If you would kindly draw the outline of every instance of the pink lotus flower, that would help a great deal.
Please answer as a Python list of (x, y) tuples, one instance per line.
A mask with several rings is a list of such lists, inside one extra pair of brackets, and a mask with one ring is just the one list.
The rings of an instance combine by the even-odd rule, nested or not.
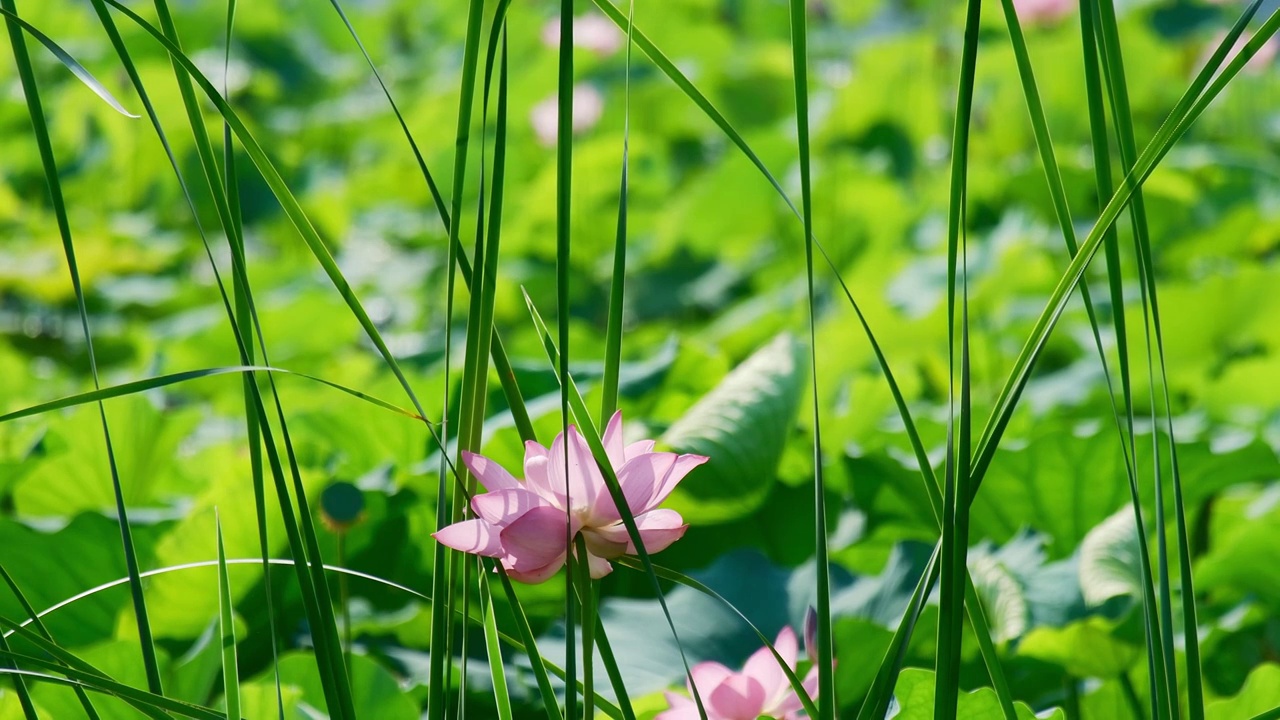
[(1034, 24), (1049, 24), (1057, 21), (1069, 14), (1075, 9), (1077, 3), (1073, 0), (1014, 0), (1014, 6), (1020, 20)]
[[(471, 506), (478, 517), (451, 525), (433, 534), (435, 540), (458, 551), (498, 558), (511, 577), (525, 583), (541, 583), (553, 575), (567, 562), (566, 538), (582, 534), (586, 544), (591, 577), (600, 578), (612, 571), (611, 559), (636, 552), (589, 447), (573, 425), (556, 437), (549, 450), (534, 441), (526, 442), (523, 483), (485, 456), (462, 452), (462, 460), (488, 492), (473, 496)], [(648, 553), (663, 550), (684, 535), (687, 527), (677, 511), (656, 508), (691, 470), (709, 459), (699, 455), (653, 452), (655, 441), (643, 440), (624, 446), (621, 413), (614, 413), (601, 439)]]
[[(802, 704), (776, 659), (767, 647), (762, 647), (748, 659), (741, 672), (734, 672), (718, 662), (702, 662), (691, 669), (692, 682), (688, 683), (689, 693), (696, 686), (709, 720), (756, 720), (762, 717), (778, 720), (796, 720), (801, 717)], [(701, 720), (695, 700), (681, 694), (667, 692), (669, 709), (657, 715), (654, 720)], [(784, 627), (773, 646), (794, 671), (797, 661), (797, 639), (791, 627)], [(803, 687), (810, 698), (816, 697), (818, 680), (816, 668), (811, 668), (803, 681)]]
[[(590, 130), (602, 117), (604, 106), (604, 99), (600, 92), (588, 84), (578, 84), (573, 87), (572, 131), (576, 134)], [(530, 114), (530, 121), (539, 143), (545, 147), (555, 147), (558, 137), (558, 95), (553, 95), (536, 104)]]
[[(599, 56), (607, 56), (617, 51), (621, 46), (625, 37), (613, 22), (599, 14), (593, 13), (573, 18), (573, 40), (575, 46), (589, 50)], [(543, 26), (541, 37), (544, 45), (553, 49), (558, 48), (560, 40), (560, 21), (558, 17), (548, 20)]]

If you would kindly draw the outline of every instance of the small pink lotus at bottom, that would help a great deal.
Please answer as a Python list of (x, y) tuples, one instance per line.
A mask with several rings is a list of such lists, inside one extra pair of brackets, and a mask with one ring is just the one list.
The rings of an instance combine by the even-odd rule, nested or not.
[[(801, 714), (802, 704), (769, 647), (762, 647), (748, 659), (741, 672), (735, 672), (718, 662), (705, 662), (695, 665), (690, 672), (693, 682), (687, 683), (690, 694), (695, 685), (709, 720), (756, 720), (762, 717), (778, 720), (796, 720), (805, 716)], [(670, 709), (656, 715), (655, 720), (700, 720), (701, 716), (694, 699), (669, 691), (666, 696)], [(789, 627), (784, 627), (773, 646), (793, 670), (796, 666), (798, 650), (795, 632)], [(816, 668), (811, 668), (803, 681), (803, 687), (810, 698), (816, 698), (818, 681)]]
[[(549, 449), (533, 441), (526, 442), (523, 483), (489, 458), (463, 451), (462, 460), (488, 492), (473, 496), (471, 506), (478, 517), (445, 527), (432, 535), (439, 543), (464, 552), (501, 559), (502, 565), (512, 578), (525, 583), (540, 583), (553, 576), (567, 561), (566, 539), (581, 533), (586, 545), (591, 577), (600, 578), (612, 571), (610, 560), (636, 551), (600, 470), (584, 438), (573, 425), (556, 437)], [(687, 529), (679, 512), (656, 508), (691, 470), (709, 459), (700, 455), (654, 452), (655, 441), (644, 440), (624, 445), (621, 412), (613, 414), (601, 440), (647, 552), (658, 552), (682, 537)]]

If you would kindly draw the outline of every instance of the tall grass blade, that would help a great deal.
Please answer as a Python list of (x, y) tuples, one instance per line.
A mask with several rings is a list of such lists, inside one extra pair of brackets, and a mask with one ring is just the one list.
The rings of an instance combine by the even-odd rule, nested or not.
[[(23, 32), (25, 23), (18, 18), (14, 0), (0, 0), (0, 8), (4, 11), (11, 44), (32, 125), (76, 300), (92, 378), (95, 388), (101, 387), (87, 308), (66, 207), (48, 128)], [(140, 578), (136, 554), (105, 408), (99, 401), (98, 409), (112, 482), (124, 556), (129, 575), (135, 622), (138, 632), (149, 689), (156, 694), (162, 694), (162, 683)]]
[[(236, 291), (236, 307), (234, 311), (187, 183), (137, 69), (108, 9), (102, 0), (91, 0), (93, 7), (141, 101), (169, 162), (190, 212), (214, 276), (235, 339), (242, 363), (252, 365), (254, 355), (252, 338), (244, 318), (246, 305), (252, 314), (251, 297), (244, 282), (244, 292)], [(263, 567), (273, 672), (277, 698), (277, 715), (283, 720), (283, 698), (278, 675), (275, 671), (278, 655), (278, 635), (275, 628), (274, 595), (271, 576), (266, 561), (271, 551), (266, 526), (265, 493), (260, 430), (257, 415), (253, 410), (252, 393), (247, 386), (251, 379), (245, 378), (244, 399), (249, 447), (251, 477), (254, 495), (256, 519)], [(224, 204), (217, 201), (236, 184), (229, 170), (226, 190), (218, 186), (210, 173), (205, 174), (218, 208), (226, 207), (226, 212), (219, 215), (222, 221), (230, 224), (227, 234), (228, 239), (239, 236), (239, 208), (237, 195)], [(201, 149), (202, 165), (209, 167), (203, 145), (199, 141), (203, 136), (202, 119), (188, 113), (188, 118), (197, 139), (197, 147)], [(232, 150), (230, 125), (224, 123), (224, 147), (228, 169), (232, 168)], [(230, 31), (234, 17), (234, 7), (229, 7), (227, 41), (223, 65), (229, 63)], [(243, 258), (243, 245), (232, 243), (233, 255), (238, 261)], [(180, 75), (178, 80), (185, 83), (186, 77)]]
[(630, 0), (626, 25), (626, 51), (624, 75), (623, 147), (621, 166), (618, 215), (610, 289), (606, 335), (600, 423), (605, 424), (618, 407), (618, 392), (622, 342), (626, 265), (629, 152), (630, 134), (630, 96), (635, 2)]
[[(557, 101), (556, 224), (556, 265), (557, 325), (560, 351), (558, 373), (559, 378), (568, 377), (569, 349), (569, 276), (571, 261), (571, 214), (573, 103), (573, 0), (561, 0), (559, 12), (559, 35)], [(575, 561), (573, 552), (566, 554), (565, 631), (566, 682), (565, 713), (568, 718), (576, 718), (575, 630), (575, 595), (573, 585)], [(567, 433), (569, 421), (569, 390), (566, 383), (561, 382), (561, 404), (562, 432)], [(563, 447), (566, 472), (564, 482), (566, 505), (570, 504), (569, 463), (569, 442)], [(566, 549), (574, 544), (570, 526), (566, 525)], [(583, 563), (587, 558), (576, 558)]]
[[(568, 403), (577, 422), (577, 428), (589, 447), (617, 509), (629, 538), (650, 580), (682, 659), (687, 677), (690, 673), (690, 666), (686, 657), (649, 554), (645, 547), (634, 518), (603, 445), (598, 431), (572, 375), (566, 373), (558, 376), (561, 385), (566, 391)], [(549, 363), (560, 370), (560, 355), (546, 325), (526, 290), (524, 297), (536, 330), (542, 341)], [(700, 712), (706, 714), (697, 686), (691, 683), (693, 698)]]
[(228, 718), (241, 718), (237, 651), (233, 608), (220, 517), (215, 517), (217, 540), (219, 609), (219, 635), (221, 640), (225, 706)]
[[(483, 0), (472, 0), (469, 4), (463, 54), (463, 61), (455, 147), (447, 261), (447, 275), (443, 323), (444, 339), (444, 383), (442, 396), (441, 437), (448, 440), (452, 337), (457, 249), (460, 245), (460, 217), (463, 197), (483, 11)], [(432, 593), (436, 600), (432, 606), (432, 618), (428, 710), (429, 720), (443, 720), (447, 712), (447, 692), (452, 665), (454, 579), (458, 558), (444, 545), (437, 543), (434, 551)], [(436, 530), (442, 529), (457, 519), (461, 509), (461, 501), (456, 491), (451, 494), (446, 465), (448, 452), (442, 449), (437, 490)], [(464, 484), (468, 476), (465, 466), (460, 472)]]
[[(965, 234), (965, 214), (968, 148), (976, 69), (981, 2), (970, 0), (967, 7), (954, 131), (951, 147), (952, 158), (948, 221), (948, 339), (950, 374), (947, 472), (944, 486), (938, 648), (936, 665), (934, 717), (940, 720), (955, 716), (957, 710), (967, 564), (969, 510), (967, 502), (970, 466), (971, 442), (970, 434), (971, 414), (969, 371), (968, 276)], [(958, 427), (955, 400), (956, 354), (956, 306), (958, 289), (960, 297), (960, 346), (959, 359), (960, 389)]]
[[(233, 314), (228, 304), (228, 314), (243, 361), (250, 362), (252, 342), (247, 322), (237, 322), (237, 317), (244, 319), (246, 307), (258, 336), (264, 362), (269, 364), (249, 285), (239, 222), (229, 200), (191, 83), (191, 78), (197, 78), (203, 91), (217, 104), (222, 99), (203, 76), (190, 72), (194, 67), (181, 51), (175, 26), (165, 0), (154, 0), (163, 34), (143, 23), (144, 28), (165, 45), (170, 55), (203, 170), (230, 247), (238, 313)], [(303, 579), (300, 572), (300, 581), (315, 641), (316, 659), (328, 705), (340, 718), (354, 715), (353, 703), (341, 653), (337, 651), (337, 629), (326, 586), (316, 587), (313, 581)], [(255, 499), (263, 557), (270, 552), (265, 530), (265, 482), (259, 474), (255, 476)], [(263, 425), (267, 421), (257, 387), (245, 382), (247, 415), (257, 415)], [(220, 109), (225, 121), (244, 142), (245, 132), (235, 126), (237, 119), (223, 100)], [(306, 537), (315, 537), (309, 512), (305, 509), (305, 495), (300, 495), (304, 508), (301, 526)], [(273, 380), (269, 380), (287, 445), (288, 439), (283, 413)], [(290, 510), (286, 491), (280, 503), (285, 518), (297, 526)], [(253, 458), (257, 442), (251, 445), (251, 463), (260, 468), (260, 459)], [(112, 4), (136, 22), (141, 20), (116, 3)], [(283, 479), (277, 474), (277, 492), (284, 488)], [(359, 304), (348, 297), (348, 304), (357, 310)], [(275, 447), (267, 447), (269, 455), (279, 454)], [(255, 422), (252, 417), (248, 420), (251, 436)], [(300, 551), (300, 543), (290, 542), (295, 551)], [(263, 437), (270, 444), (271, 436), (264, 432)], [(226, 294), (220, 287), (226, 305)], [(290, 541), (299, 540), (295, 534)]]
[(596, 592), (587, 560), (588, 554), (584, 536), (580, 532), (575, 538), (574, 549), (577, 554), (576, 572), (574, 578), (577, 601), (581, 608), (582, 634), (582, 679), (583, 705), (582, 718), (595, 718), (594, 697), (594, 635), (597, 624), (596, 611)]
[[(1158, 633), (1158, 666), (1154, 675), (1155, 717), (1174, 718), (1180, 716), (1178, 682), (1173, 634), (1173, 614), (1169, 570), (1166, 524), (1166, 510), (1157, 411), (1154, 395), (1155, 377), (1150, 371), (1152, 347), (1148, 326), (1144, 322), (1148, 371), (1150, 379), (1151, 432), (1156, 540), (1156, 569), (1159, 579), (1156, 589), (1156, 602), (1149, 611), (1146, 620)], [(1130, 120), (1122, 67), (1117, 67), (1119, 51), (1118, 37), (1108, 38), (1105, 3), (1094, 1), (1091, 13), (1100, 39), (1097, 50), (1121, 148), (1122, 170), (1127, 171), (1131, 168), (1133, 149), (1132, 127), (1130, 123), (1127, 139), (1130, 153), (1126, 161), (1124, 133), (1120, 126)], [(1145, 212), (1142, 190), (1138, 188), (1134, 192), (1128, 209), (1138, 248), (1143, 245), (1146, 231)], [(1144, 315), (1148, 313), (1146, 272), (1139, 252), (1139, 273)], [(1114, 227), (1104, 240), (1109, 257), (1118, 253), (1118, 239)], [(1095, 137), (1095, 147), (1105, 147), (1107, 139), (1104, 131), (1100, 137)], [(1118, 95), (1123, 92), (1126, 97), (1122, 100)]]
[[(375, 79), (387, 100), (408, 143), (432, 198), (446, 233), (450, 233), (451, 216), (440, 190), (400, 109), (353, 25), (338, 0), (329, 0), (365, 59)], [(495, 328), (491, 340), (491, 351), (494, 368), (498, 375), (516, 428), (524, 439), (534, 438), (532, 423), (501, 339)], [(459, 240), (454, 246), (455, 260), (465, 285), (470, 291), (473, 281), (473, 269)], [(498, 14), (503, 15), (511, 0), (500, 0)]]
[[(1168, 647), (1162, 642), (1154, 589), (1137, 475), (1134, 424), (1127, 331), (1125, 319), (1118, 237), (1114, 226), (1104, 233), (1103, 242), (1106, 254), (1111, 302), (1117, 311), (1113, 313), (1119, 370), (1127, 424), (1127, 443), (1122, 430), (1122, 446), (1133, 469), (1129, 472), (1131, 501), (1134, 510), (1139, 542), (1139, 562), (1142, 569), (1144, 634), (1147, 648), (1149, 697), (1152, 718), (1162, 717), (1162, 709), (1167, 708), (1167, 676), (1162, 670)], [(1099, 197), (1109, 197), (1114, 191), (1102, 85), (1098, 59), (1096, 5), (1093, 1), (1081, 4), (1081, 19), (1085, 74), (1096, 182)]]
[[(1035, 140), (1044, 169), (1051, 201), (1069, 254), (1074, 257), (1079, 246), (1066, 194), (1065, 185), (1053, 149), (1053, 144), (1025, 40), (1012, 0), (1001, 0), (1030, 117)], [(1130, 481), (1136, 486), (1136, 474), (1133, 444), (1133, 425), (1131, 417), (1127, 425), (1122, 421), (1120, 406), (1116, 403), (1113, 379), (1101, 333), (1101, 323), (1087, 283), (1082, 283), (1080, 289), (1102, 370)], [(1129, 387), (1126, 345), (1126, 334), (1123, 329), (1123, 314), (1116, 314), (1117, 339), (1120, 349), (1120, 374), (1125, 409), (1132, 416), (1131, 394)], [(1113, 307), (1121, 307), (1122, 296), (1117, 294), (1120, 280), (1118, 259), (1107, 258), (1112, 293), (1111, 298)], [(1110, 166), (1095, 155), (1095, 169), (1108, 177), (1107, 189), (1100, 194), (1103, 198), (1111, 195)], [(1086, 64), (1086, 89), (1091, 93), (1094, 84), (1089, 79), (1091, 72), (1096, 78), (1096, 67)], [(1082, 11), (1082, 17), (1089, 15), (1090, 8), (1086, 6)], [(1092, 24), (1085, 31), (1092, 36)], [(1087, 38), (1084, 44), (1091, 47), (1091, 39)]]
[[(1191, 720), (1204, 720), (1204, 692), (1201, 674), (1194, 591), (1190, 566), (1191, 558), (1181, 484), (1168, 384), (1150, 233), (1142, 193), (1137, 191), (1130, 205), (1144, 314), (1151, 410), (1153, 453), (1157, 494), (1158, 547), (1162, 553), (1160, 604), (1165, 617), (1163, 638), (1167, 648), (1173, 648), (1172, 586), (1169, 576), (1163, 517), (1164, 507), (1163, 489), (1164, 481), (1160, 459), (1159, 408), (1155, 395), (1157, 383), (1162, 388), (1174, 505), (1177, 547), (1183, 603), (1183, 637), (1186, 657), (1188, 710)], [(1122, 52), (1113, 3), (1108, 0), (1098, 1), (1098, 21), (1109, 88), (1123, 171), (1129, 172), (1136, 160), (1137, 152)], [(1180, 695), (1172, 649), (1166, 656), (1166, 673), (1169, 677), (1171, 707)], [(1159, 357), (1158, 366), (1154, 367), (1153, 356)]]
[(517, 600), (516, 593), (506, 572), (496, 563), (485, 560), (486, 571), (491, 566), (495, 568), (506, 595), (511, 602), (511, 610), (516, 622), (517, 628), (524, 651), (530, 662), (548, 720), (560, 720), (569, 716), (562, 715), (556, 700), (556, 695), (547, 672), (547, 664), (536, 649), (536, 641), (523, 608)]
[(1280, 26), (1280, 12), (1274, 13), (1223, 69), (1221, 65), (1232, 43), (1243, 31), (1249, 12), (1256, 10), (1257, 0), (1227, 35), (1136, 161), (1134, 167), (1121, 182), (1121, 186), (1104, 207), (1097, 221), (1050, 296), (1000, 393), (995, 408), (984, 429), (976, 452), (973, 493), (977, 492), (1013, 410), (1048, 336), (1064, 309), (1067, 298), (1081, 280), (1085, 269), (1099, 248), (1105, 233), (1125, 208), (1132, 194), (1146, 179), (1171, 148)]
[(790, 0), (790, 22), (801, 188), (802, 221), (804, 228), (812, 394), (815, 553), (816, 570), (817, 658), (812, 659), (818, 666), (819, 693), (817, 719), (833, 720), (835, 716), (834, 679), (830, 603), (830, 575), (826, 527), (825, 488), (821, 447), (820, 412), (817, 365), (816, 312), (813, 259), (812, 184), (810, 150), (806, 2), (802, 0)]
[(635, 712), (632, 705), (613, 651), (608, 639), (605, 627), (597, 612), (595, 629), (595, 644), (599, 650), (601, 659), (618, 703), (619, 714), (625, 720), (636, 720)]
[(481, 570), (478, 574), (479, 581), (480, 599), (486, 650), (493, 686), (496, 710), (499, 720), (513, 720), (512, 707), (506, 680), (506, 669), (501, 650), (499, 634), (494, 613), (488, 574), (481, 564)]
[[(230, 124), (223, 120), (223, 173), (224, 185), (220, 194), (211, 172), (206, 174), (217, 205), (225, 208), (223, 222), (228, 224), (226, 236), (230, 245), (234, 278), (233, 293), (235, 300), (234, 318), (227, 314), (233, 330), (239, 338), (237, 342), (246, 363), (254, 362), (253, 338), (256, 327), (262, 347), (263, 363), (267, 362), (265, 339), (257, 322), (248, 276), (233, 136)], [(266, 524), (265, 483), (261, 442), (262, 436), (258, 415), (253, 410), (253, 391), (247, 386), (259, 380), (254, 376), (244, 376), (243, 394), (252, 486), (254, 491), (255, 510), (261, 555), (264, 561), (263, 573), (267, 610), (271, 616), (268, 620), (273, 676), (276, 694), (277, 716), (283, 720), (284, 707), (283, 692), (278, 672), (279, 644), (275, 626), (274, 597), (271, 575), (264, 562), (270, 553), (270, 542)], [(230, 99), (228, 85), (231, 46), (236, 8), (236, 0), (228, 0), (224, 50), (223, 95)], [(203, 129), (196, 116), (188, 113), (193, 132), (203, 137)], [(210, 263), (216, 271), (216, 265), (210, 252)], [(208, 241), (201, 235), (208, 251)], [(218, 277), (220, 291), (225, 293)]]

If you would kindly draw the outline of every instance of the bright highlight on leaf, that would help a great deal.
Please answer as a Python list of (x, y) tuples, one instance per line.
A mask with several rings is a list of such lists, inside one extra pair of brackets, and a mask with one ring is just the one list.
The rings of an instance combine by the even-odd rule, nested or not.
[[(569, 551), (564, 539), (582, 534), (585, 540), (592, 578), (601, 578), (613, 571), (610, 560), (636, 551), (589, 447), (574, 425), (557, 436), (549, 448), (527, 440), (522, 481), (485, 456), (463, 452), (463, 461), (488, 492), (472, 497), (471, 508), (477, 516), (432, 533), (438, 542), (460, 551), (500, 559), (511, 578), (527, 583), (541, 583), (555, 574), (566, 562)], [(701, 455), (654, 452), (655, 440), (640, 440), (624, 445), (621, 411), (615, 412), (601, 437), (647, 551), (658, 552), (682, 537), (688, 528), (677, 511), (657, 508), (691, 470), (708, 460)]]

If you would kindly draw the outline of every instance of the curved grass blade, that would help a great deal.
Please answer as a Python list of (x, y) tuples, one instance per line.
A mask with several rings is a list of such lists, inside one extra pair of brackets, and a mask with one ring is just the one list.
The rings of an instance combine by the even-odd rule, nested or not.
[(413, 419), (429, 422), (409, 411), (358, 390), (321, 378), (280, 368), (265, 366), (231, 366), (178, 372), (101, 388), (20, 409), (0, 415), (0, 424), (21, 418), (38, 415), (53, 411), (114, 398), (136, 394), (163, 387), (208, 377), (239, 373), (275, 373), (300, 377), (328, 386), (379, 407)]
[[(0, 8), (3, 12), (29, 113), (76, 300), (92, 378), (96, 389), (100, 382), (87, 308), (65, 202), (61, 188), (58, 169), (33, 69), (22, 32), (27, 24), (18, 17), (14, 0), (0, 0)], [(138, 564), (104, 405), (99, 401), (98, 409), (112, 482), (123, 552), (131, 581), (130, 585), (135, 619), (149, 689), (156, 694), (162, 694), (162, 685), (142, 587), (138, 574)]]
[[(44, 624), (39, 618), (36, 611), (9, 573), (0, 564), (0, 576), (8, 586), (12, 594), (20, 604), (41, 639), (53, 644), (53, 637)], [(99, 715), (89, 699), (83, 688), (75, 687), (74, 691), (88, 720), (99, 720)]]
[[(48, 49), (67, 69), (89, 89), (119, 113), (127, 117), (136, 119), (141, 116), (129, 112), (120, 103), (94, 76), (60, 46), (37, 28), (18, 16), (12, 3), (6, 3), (3, 7), (8, 21), (20, 27)], [(25, 45), (22, 52), (26, 54)]]
[[(32, 701), (25, 681), (21, 675), (11, 675), (13, 689), (26, 720), (39, 720), (36, 708)], [(8, 655), (12, 652), (6, 637), (0, 636), (0, 654)], [(0, 666), (0, 670), (17, 670), (18, 668), (6, 659)]]
[[(546, 661), (537, 653), (531, 629), (518, 603), (512, 603), (523, 640), (514, 638), (499, 631), (498, 637), (516, 650), (527, 654), (540, 683), (546, 682), (547, 696), (554, 697), (548, 678), (547, 669), (563, 678), (563, 670)], [(32, 615), (32, 619), (17, 624), (0, 617), (0, 624), (12, 628), (3, 634), (7, 638), (17, 633), (28, 639), (35, 637), (24, 629), (27, 624), (39, 623), (41, 618), (93, 595), (129, 583), (128, 577), (107, 582), (76, 594)], [(368, 573), (332, 565), (322, 565), (325, 571), (362, 579), (394, 589), (430, 603), (431, 596), (406, 586)], [(141, 573), (144, 578), (195, 569), (218, 567), (218, 560), (205, 560), (153, 569)], [(596, 695), (596, 703), (611, 717), (621, 717), (621, 711), (604, 697)], [(259, 558), (230, 558), (225, 560), (226, 566), (262, 564)], [(511, 590), (509, 580), (500, 567), (486, 558), (486, 570), (498, 575)], [(291, 559), (269, 558), (267, 565), (295, 567), (300, 564)], [(89, 672), (95, 672), (72, 654), (62, 651), (72, 661), (79, 662)], [(549, 716), (560, 718), (559, 710), (553, 702), (549, 709)], [(481, 625), (483, 619), (467, 617), (469, 621)], [(53, 650), (61, 650), (50, 643)], [(514, 597), (513, 589), (509, 596)]]
[(233, 607), (220, 519), (215, 508), (215, 521), (217, 540), (219, 611), (219, 631), (222, 647), (222, 668), (224, 683), (224, 693), (226, 712), (229, 718), (241, 718), (237, 654)]
[[(90, 674), (110, 680), (114, 680), (101, 670), (82, 660), (73, 653), (60, 647), (39, 633), (33, 632), (8, 618), (0, 616), (0, 626), (9, 630), (3, 634), (5, 641), (0, 643), (0, 650), (8, 651), (5, 643), (10, 636), (17, 636), (34, 645), (54, 660), (67, 667), (71, 667)], [(143, 703), (135, 703), (125, 699), (142, 713), (156, 720), (163, 720), (171, 716)], [(77, 686), (73, 688), (78, 697), (84, 697), (81, 706), (86, 712), (86, 717), (91, 718), (99, 717), (83, 688)], [(44, 624), (36, 618), (35, 624), (38, 630)], [(15, 675), (15, 680), (21, 678)]]
[(61, 673), (67, 677), (26, 670), (18, 670), (0, 667), (0, 675), (20, 676), (24, 678), (63, 686), (76, 687), (117, 697), (131, 704), (139, 704), (198, 720), (226, 720), (225, 714), (203, 707), (170, 699), (164, 696), (144, 691), (88, 673), (84, 673), (55, 663), (19, 654), (0, 651), (0, 656), (9, 660), (45, 668), (52, 672)]
[[(372, 58), (338, 0), (330, 0), (331, 4), (359, 49), (392, 110), (409, 144), (420, 171), (423, 176), (443, 224), (447, 233), (450, 223), (450, 214), (436, 182), (398, 106), (378, 70)], [(461, 188), (455, 188), (455, 193), (460, 193)], [(469, 270), (464, 275), (470, 276)]]
[(835, 720), (834, 682), (830, 602), (830, 574), (827, 541), (819, 395), (817, 366), (816, 313), (813, 252), (812, 193), (808, 90), (806, 0), (790, 0), (790, 23), (793, 66), (793, 80), (797, 117), (797, 132), (800, 169), (802, 218), (804, 228), (812, 398), (814, 481), (814, 510), (818, 657), (813, 659), (818, 668), (819, 691), (818, 712), (814, 717), (824, 720)]

